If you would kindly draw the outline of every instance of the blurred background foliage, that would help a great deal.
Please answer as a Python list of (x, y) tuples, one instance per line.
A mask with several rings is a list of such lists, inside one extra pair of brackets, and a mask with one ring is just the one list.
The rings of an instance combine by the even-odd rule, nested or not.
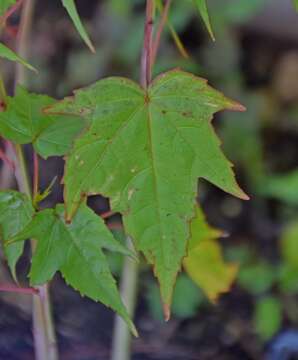
[[(247, 113), (226, 112), (216, 117), (214, 123), (223, 143), (224, 151), (234, 164), (241, 185), (251, 197), (250, 202), (241, 202), (201, 181), (199, 188), (199, 201), (210, 224), (228, 235), (219, 240), (223, 247), (226, 261), (240, 265), (237, 278), (230, 292), (220, 297), (216, 304), (211, 304), (203, 293), (185, 273), (179, 276), (174, 296), (172, 321), (163, 323), (158, 286), (145, 265), (141, 267), (136, 318), (141, 337), (133, 342), (133, 359), (183, 360), (232, 359), (293, 359), (298, 349), (298, 116), (298, 16), (290, 0), (207, 0), (216, 42), (212, 42), (203, 24), (199, 19), (191, 0), (173, 0), (169, 21), (178, 34), (187, 52), (183, 57), (175, 44), (169, 26), (165, 31), (154, 72), (156, 74), (177, 66), (208, 79), (210, 83), (247, 107)], [(138, 80), (139, 74), (140, 51), (143, 37), (144, 0), (88, 0), (77, 0), (78, 9), (96, 47), (96, 54), (92, 54), (83, 44), (58, 1), (37, 1), (31, 44), (31, 63), (39, 69), (39, 76), (29, 75), (30, 90), (49, 94), (59, 98), (69, 94), (73, 89), (85, 86), (105, 76), (121, 75)], [(58, 276), (53, 283), (52, 290), (59, 345), (63, 360), (108, 359), (112, 334), (112, 314), (103, 307), (79, 296), (64, 285)], [(26, 297), (6, 294), (0, 298), (0, 359), (32, 359), (29, 306)], [(63, 174), (62, 159), (54, 158), (46, 163), (42, 162), (42, 186), (46, 188), (55, 173)], [(62, 189), (57, 180), (53, 192), (43, 206), (51, 205), (62, 200)], [(90, 199), (90, 203), (100, 214), (108, 209), (108, 200), (99, 197)], [(109, 219), (109, 224), (119, 239), (124, 240), (119, 217)], [(121, 276), (122, 258), (114, 256), (109, 259), (114, 273)], [(7, 83), (12, 83), (14, 70), (12, 65), (4, 63)], [(12, 32), (2, 35), (7, 44), (14, 42)], [(0, 280), (4, 281), (9, 275), (2, 264)], [(16, 15), (11, 21), (11, 30), (19, 23)], [(20, 272), (25, 270), (25, 261), (19, 263)]]

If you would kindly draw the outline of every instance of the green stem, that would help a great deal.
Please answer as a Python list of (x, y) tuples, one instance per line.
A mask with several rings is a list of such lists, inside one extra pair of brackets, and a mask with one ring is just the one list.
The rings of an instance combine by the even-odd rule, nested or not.
[[(133, 317), (135, 310), (137, 296), (138, 284), (137, 280), (138, 278), (138, 263), (134, 260), (126, 256), (124, 263), (121, 279), (120, 289), (123, 300), (131, 317)], [(131, 335), (126, 323), (125, 323), (121, 317), (116, 316), (115, 321), (115, 325), (113, 337), (112, 353), (111, 360), (129, 360), (131, 352)], [(133, 252), (133, 247), (132, 243), (129, 238), (127, 241), (127, 245)]]
[[(58, 354), (54, 328), (50, 304), (50, 300), (47, 283), (44, 285), (38, 287), (39, 295), (33, 296), (33, 329), (36, 360), (58, 360)], [(29, 42), (34, 6), (34, 0), (27, 0), (24, 4), (22, 10), (20, 27), (18, 35), (18, 40), (17, 51), (20, 56), (26, 58), (29, 51)], [(29, 181), (27, 167), (22, 147), (20, 144), (15, 146), (18, 166), (16, 166), (16, 177), (19, 189), (31, 198), (32, 198), (32, 193), (31, 186)], [(18, 84), (24, 84), (26, 81), (26, 73), (23, 66), (18, 64), (16, 68), (15, 86)], [(36, 245), (34, 240), (31, 240), (31, 244), (32, 252), (34, 252)]]

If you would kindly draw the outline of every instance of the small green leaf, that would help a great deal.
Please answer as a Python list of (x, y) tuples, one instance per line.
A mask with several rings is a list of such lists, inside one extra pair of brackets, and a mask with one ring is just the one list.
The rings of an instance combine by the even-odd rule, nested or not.
[[(23, 230), (23, 229), (31, 220), (34, 213), (34, 210), (30, 200), (27, 196), (21, 193), (14, 191), (0, 191), (0, 217), (1, 237), (4, 242), (16, 234)], [(4, 252), (8, 262), (13, 277), (16, 281), (16, 274), (15, 270), (16, 264), (23, 251), (23, 243), (19, 243), (13, 244), (4, 247)]]
[(83, 25), (79, 16), (74, 0), (62, 0), (63, 5), (66, 9), (74, 24), (77, 30), (84, 41), (91, 51), (95, 53), (95, 49)]
[(206, 0), (194, 0), (195, 4), (198, 9), (203, 20), (213, 41), (215, 40), (215, 37), (212, 29), (208, 11), (207, 6)]
[(16, 3), (16, 0), (1, 0), (0, 3), (0, 17), (2, 17), (10, 7)]
[(254, 322), (256, 331), (262, 339), (266, 341), (271, 339), (279, 330), (281, 326), (282, 322), (282, 307), (279, 300), (272, 296), (267, 297), (263, 298), (257, 302), (255, 310)]
[(1, 57), (14, 62), (17, 62), (28, 68), (30, 70), (37, 72), (37, 70), (22, 58), (19, 56), (17, 54), (7, 47), (2, 43), (0, 43), (0, 57)]
[(105, 256), (102, 248), (122, 253), (126, 255), (130, 255), (130, 251), (126, 249), (123, 245), (115, 240), (112, 234), (107, 228), (101, 218), (85, 205), (81, 206), (78, 211), (71, 224), (67, 224), (64, 219), (64, 205), (59, 205), (54, 209), (49, 209), (39, 212), (27, 226), (19, 233), (15, 236), (11, 238), (9, 242), (20, 241), (32, 237), (37, 240), (37, 247), (32, 259), (32, 266), (30, 272), (30, 280), (32, 285), (40, 285), (45, 283), (50, 280), (57, 271), (60, 271), (66, 282), (82, 294), (87, 296), (96, 301), (100, 301), (104, 304), (120, 314), (136, 335), (136, 331), (119, 296), (115, 281), (111, 273)]
[(221, 109), (243, 110), (240, 105), (228, 99), (207, 85), (206, 81), (183, 71), (173, 70), (159, 76), (146, 91), (137, 84), (125, 78), (110, 78), (102, 80), (87, 88), (77, 91), (74, 98), (67, 98), (47, 110), (54, 113), (84, 114), (91, 122), (91, 126), (76, 142), (72, 153), (67, 160), (64, 180), (67, 218), (72, 219), (80, 202), (89, 194), (100, 194), (111, 198), (111, 210), (122, 213), (126, 232), (134, 241), (138, 250), (143, 252), (148, 262), (153, 265), (155, 274), (159, 280), (164, 307), (169, 310), (175, 279), (181, 267), (182, 260), (186, 254), (187, 242), (190, 236), (189, 222), (194, 217), (196, 191), (198, 178), (204, 178), (224, 190), (243, 199), (248, 199), (237, 184), (230, 164), (221, 151), (218, 140), (210, 123), (213, 114)]
[(298, 11), (298, 0), (293, 0), (293, 3), (296, 11)]
[(0, 113), (0, 134), (5, 138), (19, 144), (33, 143), (36, 152), (46, 159), (49, 156), (58, 156), (66, 154), (69, 150), (75, 137), (79, 134), (86, 125), (85, 121), (78, 117), (60, 116), (48, 115), (43, 112), (43, 108), (53, 104), (55, 100), (47, 96), (30, 93), (24, 88), (19, 86), (14, 97), (7, 97), (7, 107), (6, 111)]
[(189, 243), (188, 254), (183, 262), (184, 268), (190, 277), (206, 294), (211, 301), (215, 302), (221, 293), (227, 292), (230, 288), (236, 277), (238, 266), (234, 264), (226, 264), (223, 259), (220, 246), (216, 240), (221, 234), (221, 232), (210, 227), (206, 221), (203, 212), (197, 207), (197, 214), (191, 225), (191, 238)]

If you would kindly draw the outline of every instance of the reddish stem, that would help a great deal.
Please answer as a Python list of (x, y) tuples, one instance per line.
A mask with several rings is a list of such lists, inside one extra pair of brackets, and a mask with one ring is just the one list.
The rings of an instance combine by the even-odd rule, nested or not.
[(161, 19), (159, 23), (155, 38), (152, 48), (153, 48), (152, 53), (151, 63), (151, 67), (153, 67), (154, 64), (156, 59), (157, 54), (160, 44), (161, 36), (165, 26), (167, 19), (171, 2), (173, 0), (166, 0), (165, 5), (162, 12)]
[(104, 213), (103, 213), (100, 215), (102, 219), (106, 219), (114, 215), (115, 215), (115, 211), (114, 213), (111, 209), (110, 211), (108, 211)]
[(23, 1), (24, 0), (17, 0), (17, 2), (7, 10), (7, 11), (2, 17), (0, 21), (1, 23), (5, 24), (8, 18), (17, 11), (20, 6), (22, 5)]
[(34, 150), (33, 155), (33, 197), (34, 197), (38, 194), (39, 186), (39, 162), (38, 155)]
[(153, 17), (154, 5), (153, 0), (147, 0), (146, 11), (146, 16), (144, 34), (144, 40), (142, 56), (141, 65), (141, 85), (146, 89), (151, 81), (152, 65), (152, 49), (153, 27)]
[(18, 287), (11, 285), (6, 284), (4, 285), (0, 285), (0, 292), (12, 292), (16, 293), (31, 294), (31, 295), (33, 294), (38, 295), (39, 293), (38, 289), (32, 288), (31, 287), (25, 288)]
[(0, 159), (6, 164), (7, 164), (10, 169), (14, 172), (15, 170), (15, 166), (14, 162), (10, 159), (2, 149), (0, 149)]

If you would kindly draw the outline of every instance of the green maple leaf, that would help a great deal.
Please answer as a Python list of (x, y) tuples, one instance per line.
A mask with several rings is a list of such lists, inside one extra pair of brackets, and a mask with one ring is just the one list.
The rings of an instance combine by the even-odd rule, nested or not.
[(143, 252), (148, 262), (154, 266), (154, 271), (159, 281), (166, 314), (168, 315), (174, 283), (187, 249), (187, 241), (190, 235), (189, 223), (195, 214), (195, 200), (198, 178), (204, 178), (225, 191), (241, 198), (248, 199), (237, 184), (230, 163), (221, 152), (219, 141), (214, 132), (210, 122), (213, 114), (221, 109), (242, 110), (240, 105), (227, 99), (220, 93), (208, 86), (205, 80), (178, 70), (173, 70), (158, 77), (146, 91), (132, 81), (122, 78), (110, 78), (102, 80), (90, 87), (76, 92), (74, 98), (68, 98), (50, 108), (50, 112), (83, 114), (91, 120), (91, 125), (84, 135), (75, 142), (74, 148), (66, 163), (65, 181), (65, 201), (68, 220), (72, 219), (80, 203), (87, 195), (102, 194), (111, 199), (111, 209), (122, 214), (126, 232), (134, 239), (137, 249)]
[(10, 7), (16, 3), (16, 0), (1, 0), (0, 3), (0, 17), (2, 17)]
[[(29, 198), (24, 194), (14, 191), (0, 191), (0, 217), (1, 237), (4, 242), (22, 230), (31, 220), (34, 213), (34, 209)], [(16, 274), (15, 270), (16, 264), (23, 251), (23, 243), (18, 243), (17, 244), (13, 244), (4, 247), (4, 252), (6, 257), (12, 274), (14, 279), (16, 280)]]
[(103, 248), (114, 251), (127, 255), (131, 254), (121, 243), (117, 242), (100, 217), (95, 214), (90, 208), (83, 204), (79, 209), (71, 224), (67, 224), (64, 219), (64, 205), (59, 205), (54, 209), (47, 209), (37, 213), (31, 222), (20, 232), (9, 239), (8, 243), (24, 240), (28, 238), (33, 238), (37, 240), (37, 247), (32, 260), (32, 264), (29, 276), (31, 284), (34, 286), (43, 284), (50, 280), (57, 271), (60, 271), (66, 282), (82, 294), (87, 296), (96, 301), (100, 301), (105, 305), (110, 307), (121, 315), (129, 325), (135, 335), (136, 331), (122, 302), (117, 289), (115, 281), (110, 271), (108, 263), (102, 249)]
[(230, 288), (235, 279), (237, 273), (238, 267), (236, 264), (228, 264), (224, 262), (220, 245), (216, 240), (222, 235), (222, 232), (213, 228), (207, 223), (204, 215), (201, 209), (198, 207), (196, 212), (196, 216), (191, 223), (191, 236), (188, 247), (188, 252), (187, 256), (183, 261), (184, 268), (190, 277), (206, 294), (210, 300), (210, 301), (215, 302), (221, 293), (227, 292)]
[(19, 144), (33, 143), (36, 152), (45, 158), (56, 155), (56, 156), (63, 155), (68, 152), (74, 139), (82, 130), (86, 126), (86, 122), (78, 117), (73, 117), (65, 116), (63, 117), (45, 114), (42, 109), (53, 104), (55, 100), (47, 96), (30, 93), (24, 88), (19, 86), (14, 97), (7, 97), (7, 107), (6, 111), (0, 113), (0, 134), (5, 138)]

